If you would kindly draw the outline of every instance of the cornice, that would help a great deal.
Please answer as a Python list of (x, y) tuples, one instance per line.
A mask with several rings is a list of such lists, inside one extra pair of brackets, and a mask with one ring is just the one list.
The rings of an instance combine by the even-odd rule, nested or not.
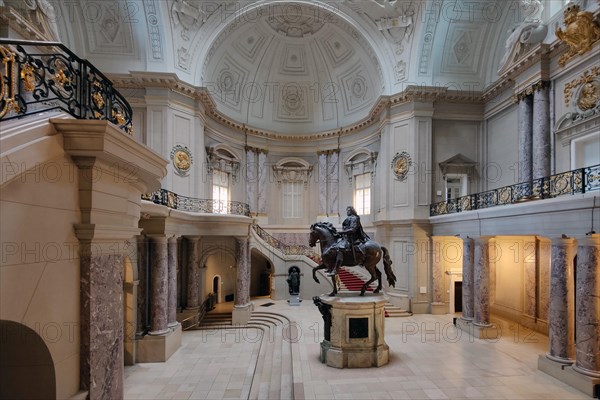
[(348, 136), (358, 132), (381, 121), (382, 114), (393, 106), (415, 102), (450, 102), (483, 104), (483, 94), (479, 91), (459, 91), (437, 86), (409, 86), (402, 92), (392, 96), (380, 96), (367, 116), (352, 125), (306, 135), (296, 135), (264, 130), (234, 120), (218, 111), (209, 91), (203, 87), (197, 87), (181, 81), (175, 73), (134, 72), (130, 74), (114, 74), (109, 76), (115, 87), (132, 89), (163, 88), (171, 90), (199, 101), (205, 106), (206, 115), (216, 122), (229, 128), (257, 138), (288, 141), (311, 141)]

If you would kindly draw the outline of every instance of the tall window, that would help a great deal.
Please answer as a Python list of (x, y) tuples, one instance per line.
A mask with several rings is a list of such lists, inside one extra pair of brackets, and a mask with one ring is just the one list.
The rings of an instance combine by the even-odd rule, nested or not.
[(215, 169), (213, 172), (213, 180), (212, 184), (213, 190), (213, 199), (215, 202), (213, 211), (216, 213), (227, 214), (228, 210), (229, 194), (229, 173), (219, 170)]
[(297, 182), (290, 181), (282, 183), (283, 195), (283, 218), (301, 218), (302, 216), (303, 190), (304, 182)]
[(365, 174), (356, 175), (354, 181), (355, 181), (354, 198), (354, 207), (359, 215), (371, 214), (371, 173), (363, 173)]

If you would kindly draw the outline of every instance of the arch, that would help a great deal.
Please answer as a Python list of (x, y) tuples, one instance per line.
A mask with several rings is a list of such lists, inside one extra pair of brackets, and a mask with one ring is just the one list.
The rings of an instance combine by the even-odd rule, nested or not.
[(276, 163), (277, 168), (278, 167), (301, 168), (309, 168), (310, 164), (305, 160), (301, 158), (297, 157), (285, 157), (281, 159)]
[(222, 289), (221, 291), (222, 281), (221, 276), (217, 274), (213, 276), (212, 283), (212, 288), (211, 292), (215, 294), (215, 303), (221, 303), (222, 301)]
[(257, 247), (251, 247), (250, 252), (251, 272), (250, 281), (250, 297), (265, 296), (271, 296), (272, 290), (272, 280), (275, 268), (272, 261), (267, 258)]
[(38, 399), (42, 400), (56, 398), (56, 380), (54, 364), (49, 350), (43, 340), (36, 331), (22, 324), (12, 321), (0, 320), (0, 331), (2, 335), (0, 358), (0, 399)]

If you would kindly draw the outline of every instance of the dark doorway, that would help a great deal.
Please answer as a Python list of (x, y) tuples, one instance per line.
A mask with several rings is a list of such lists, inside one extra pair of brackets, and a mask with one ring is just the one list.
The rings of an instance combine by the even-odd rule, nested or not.
[(454, 311), (457, 312), (462, 312), (462, 281), (456, 281), (454, 284)]
[(2, 320), (0, 324), (0, 330), (2, 334), (0, 340), (0, 387), (0, 399), (56, 399), (56, 392), (55, 373), (53, 361), (46, 345), (40, 336), (32, 329), (19, 323)]

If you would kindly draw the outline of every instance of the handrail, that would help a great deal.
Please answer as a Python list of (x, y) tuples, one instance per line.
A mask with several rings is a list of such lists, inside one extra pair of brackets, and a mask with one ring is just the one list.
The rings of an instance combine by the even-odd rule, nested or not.
[(288, 255), (302, 255), (310, 258), (317, 263), (319, 258), (318, 256), (311, 247), (303, 245), (294, 244), (290, 245), (285, 243), (274, 237), (261, 227), (257, 224), (253, 224), (252, 226), (254, 230), (260, 238), (264, 240), (266, 243), (282, 252), (283, 254)]
[(88, 61), (77, 56), (62, 43), (8, 39), (0, 39), (0, 121), (59, 109), (78, 119), (108, 120), (130, 135), (132, 134), (132, 108), (123, 95), (113, 88), (113, 84), (108, 78)]
[(240, 215), (250, 217), (250, 209), (248, 204), (235, 201), (223, 201), (211, 199), (199, 199), (180, 195), (162, 188), (160, 190), (150, 193), (143, 194), (141, 199), (155, 202), (153, 203), (163, 205), (176, 210), (193, 212)]
[(533, 180), (461, 197), (442, 202), (430, 204), (430, 216), (436, 216), (462, 212), (527, 201), (545, 199), (566, 195), (571, 195), (593, 191), (600, 190), (600, 164), (573, 170)]

